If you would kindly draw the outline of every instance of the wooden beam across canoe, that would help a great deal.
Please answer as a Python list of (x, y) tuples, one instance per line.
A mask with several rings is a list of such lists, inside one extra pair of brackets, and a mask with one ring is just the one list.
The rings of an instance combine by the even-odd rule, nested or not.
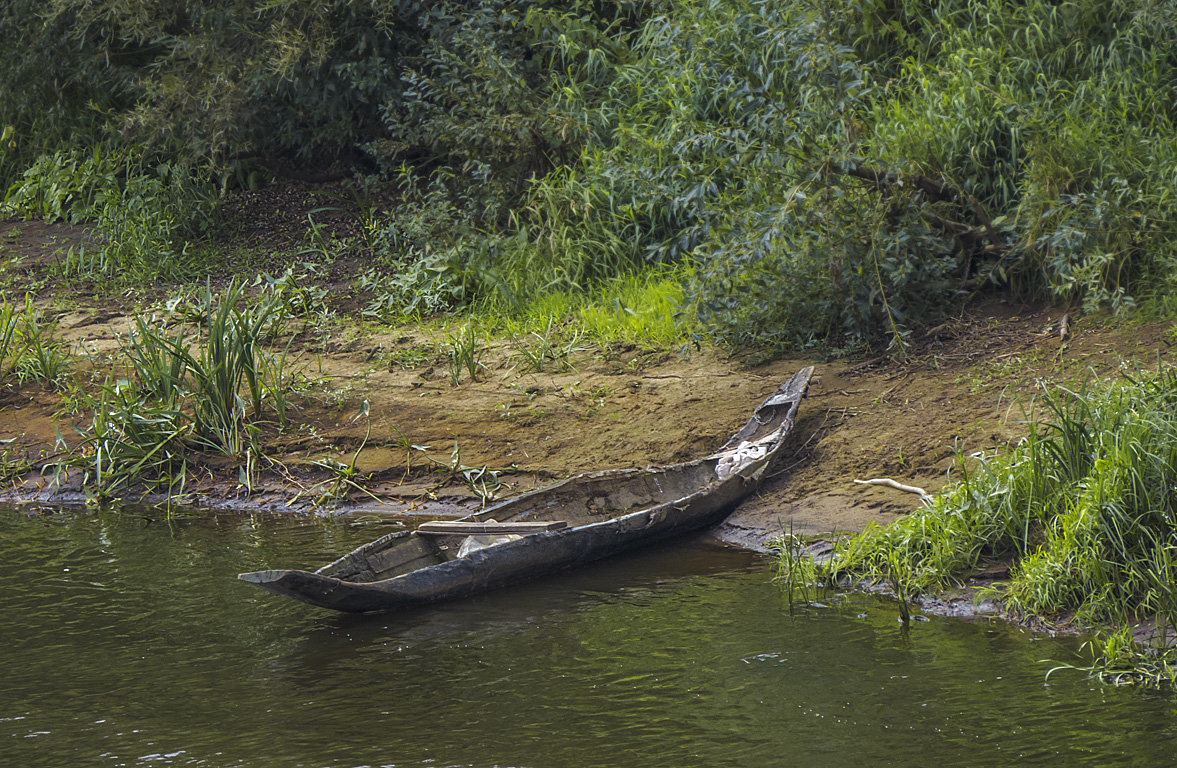
[(567, 527), (567, 521), (541, 521), (531, 522), (429, 521), (421, 524), (416, 530), (419, 534), (447, 535), (494, 534), (530, 534), (562, 529)]

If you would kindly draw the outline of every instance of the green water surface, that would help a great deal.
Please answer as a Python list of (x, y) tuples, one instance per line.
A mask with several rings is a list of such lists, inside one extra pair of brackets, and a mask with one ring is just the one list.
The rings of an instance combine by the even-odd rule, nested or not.
[(0, 510), (0, 659), (0, 768), (108, 766), (316, 767), (323, 766), (468, 766), (509, 768), (783, 766), (1160, 766), (1177, 764), (1177, 709), (1171, 694), (1104, 687), (1072, 672), (1043, 678), (1052, 661), (1075, 661), (1075, 643), (1043, 639), (1006, 626), (933, 618), (904, 632), (892, 607), (862, 594), (836, 598), (791, 614), (765, 559), (698, 541), (680, 543), (526, 586), (428, 611), (371, 617), (345, 617), (272, 596), (234, 579), (239, 570), (318, 565), (390, 529), (386, 524), (189, 513), (62, 511), (33, 513)]

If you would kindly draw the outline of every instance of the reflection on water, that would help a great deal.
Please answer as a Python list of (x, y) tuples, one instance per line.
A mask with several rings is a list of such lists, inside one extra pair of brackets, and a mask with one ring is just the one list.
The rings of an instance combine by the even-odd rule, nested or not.
[(1070, 659), (1073, 647), (1000, 626), (934, 619), (902, 633), (892, 610), (865, 596), (849, 596), (791, 616), (762, 559), (697, 542), (674, 545), (550, 580), (429, 611), (374, 617), (340, 616), (268, 595), (235, 580), (236, 572), (258, 568), (318, 565), (387, 530), (375, 525), (201, 513), (172, 519), (108, 511), (26, 515), (0, 510), (0, 641), (5, 665), (0, 698), (0, 766), (200, 765), (205, 766), (519, 766), (542, 767), (990, 765), (1164, 765), (1177, 747), (1177, 722), (1169, 696), (1099, 687), (1077, 675), (1057, 675), (1044, 683), (1045, 659)]

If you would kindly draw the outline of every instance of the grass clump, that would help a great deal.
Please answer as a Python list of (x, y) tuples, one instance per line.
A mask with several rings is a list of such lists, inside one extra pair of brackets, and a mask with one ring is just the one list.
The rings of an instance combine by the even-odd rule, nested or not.
[(267, 344), (282, 317), (282, 297), (271, 295), (256, 303), (250, 303), (236, 282), (217, 297), (206, 287), (200, 299), (200, 325), (204, 328), (191, 343), (182, 327), (170, 333), (164, 326), (140, 317), (124, 345), (129, 377), (107, 383), (90, 404), (93, 412), (87, 448), (74, 462), (87, 468), (87, 484), (100, 496), (111, 496), (138, 482), (154, 488), (182, 486), (188, 461), (196, 454), (217, 454), (249, 463), (261, 453), (262, 427), (284, 428), (287, 423), (288, 397), (294, 381), (287, 369), (286, 351), (271, 351)]
[[(898, 590), (911, 594), (933, 591), (957, 583), (982, 564), (996, 560), (1012, 561), (1009, 583), (999, 592), (1006, 606), (1016, 612), (1090, 624), (1127, 626), (1146, 619), (1155, 620), (1161, 636), (1177, 627), (1177, 455), (1177, 371), (1163, 367), (1153, 373), (1073, 391), (1057, 388), (1047, 391), (1036, 414), (1029, 419), (1029, 435), (1007, 455), (982, 460), (974, 470), (960, 462), (962, 477), (909, 516), (886, 527), (873, 526), (839, 547), (832, 569), (835, 574), (861, 574), (896, 581)], [(1105, 656), (1118, 647), (1113, 634), (1093, 644)], [(1174, 661), (1171, 650), (1163, 658)]]
[(31, 295), (25, 294), (23, 305), (9, 301), (0, 293), (0, 381), (14, 375), (22, 382), (30, 380), (42, 381), (55, 386), (62, 381), (68, 369), (68, 347), (56, 338), (56, 324), (51, 321), (45, 321), (41, 313), (35, 308)]
[(576, 312), (576, 317), (584, 327), (586, 336), (602, 342), (622, 342), (670, 346), (680, 342), (688, 335), (690, 322), (680, 322), (679, 314), (685, 299), (683, 282), (680, 272), (659, 270), (624, 275), (604, 282), (592, 291)]
[(480, 341), (473, 320), (468, 320), (459, 330), (448, 334), (447, 339), (440, 346), (446, 357), (446, 362), (452, 386), (458, 386), (464, 371), (472, 381), (477, 381), (480, 372), (487, 367), (479, 360), (486, 350), (485, 345)]

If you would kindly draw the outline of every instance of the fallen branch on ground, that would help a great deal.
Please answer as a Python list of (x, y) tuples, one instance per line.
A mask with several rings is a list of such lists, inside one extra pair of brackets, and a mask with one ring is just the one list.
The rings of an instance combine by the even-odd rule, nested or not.
[(901, 491), (918, 494), (923, 499), (930, 499), (931, 497), (926, 490), (916, 486), (908, 485), (903, 484), (889, 478), (874, 478), (876, 479), (861, 480), (855, 479), (853, 482), (857, 484), (886, 486)]

